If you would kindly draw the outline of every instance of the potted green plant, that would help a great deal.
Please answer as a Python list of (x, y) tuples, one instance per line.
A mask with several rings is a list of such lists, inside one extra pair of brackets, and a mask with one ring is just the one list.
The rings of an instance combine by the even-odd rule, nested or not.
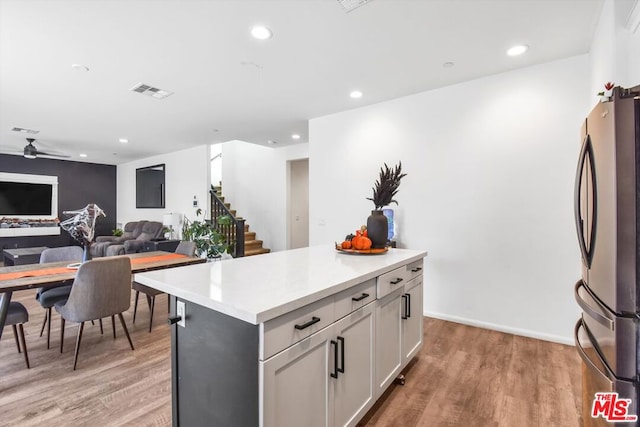
[(398, 191), (401, 179), (407, 175), (402, 173), (401, 161), (395, 167), (389, 168), (385, 162), (384, 167), (380, 169), (380, 174), (379, 178), (375, 183), (372, 189), (373, 193), (372, 197), (367, 199), (373, 201), (375, 209), (371, 213), (367, 220), (367, 233), (369, 238), (372, 242), (372, 248), (384, 248), (387, 243), (388, 223), (386, 217), (383, 215), (382, 208), (392, 203), (399, 204), (394, 198)]
[(116, 237), (121, 237), (123, 234), (123, 230), (119, 228), (117, 228), (112, 230), (112, 235)]
[[(218, 258), (229, 249), (229, 244), (225, 239), (223, 235), (216, 231), (215, 226), (209, 222), (197, 219), (203, 212), (199, 208), (196, 212), (196, 219), (192, 221), (185, 217), (182, 229), (182, 239), (188, 241), (193, 241), (196, 245), (196, 255), (210, 259)], [(217, 224), (227, 224), (232, 221), (227, 215), (216, 218)]]

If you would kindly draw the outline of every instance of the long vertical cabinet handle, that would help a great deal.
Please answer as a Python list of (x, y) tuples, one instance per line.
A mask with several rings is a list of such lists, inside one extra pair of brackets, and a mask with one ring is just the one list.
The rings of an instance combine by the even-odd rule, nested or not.
[(577, 236), (583, 261), (588, 268), (590, 267), (590, 263), (588, 259), (588, 253), (584, 236), (584, 222), (582, 219), (581, 203), (582, 177), (584, 170), (584, 166), (587, 158), (588, 148), (590, 145), (590, 137), (588, 134), (583, 142), (579, 157), (575, 180), (574, 193), (574, 212)]
[(339, 341), (341, 350), (340, 352), (341, 354), (340, 358), (341, 360), (341, 367), (336, 370), (340, 373), (345, 373), (345, 341), (344, 337), (337, 336), (337, 340)]
[(409, 293), (406, 294), (407, 298), (406, 309), (406, 314), (407, 318), (410, 318), (411, 316), (411, 294)]
[(401, 317), (404, 320), (408, 319), (408, 313), (407, 304), (409, 299), (408, 294), (403, 294), (402, 297), (404, 307), (403, 308), (403, 313)]
[(330, 377), (338, 379), (338, 342), (334, 340), (331, 340), (330, 343), (334, 348), (334, 372), (330, 373)]

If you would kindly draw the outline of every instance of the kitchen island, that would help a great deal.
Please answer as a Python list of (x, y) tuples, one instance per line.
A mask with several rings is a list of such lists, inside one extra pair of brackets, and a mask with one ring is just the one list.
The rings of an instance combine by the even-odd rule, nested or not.
[(353, 255), (337, 252), (332, 246), (318, 246), (135, 275), (136, 281), (171, 295), (171, 315), (178, 321), (172, 329), (172, 392), (174, 425), (259, 426), (330, 426), (355, 425), (422, 346), (422, 267), (426, 251), (393, 249), (382, 255)]

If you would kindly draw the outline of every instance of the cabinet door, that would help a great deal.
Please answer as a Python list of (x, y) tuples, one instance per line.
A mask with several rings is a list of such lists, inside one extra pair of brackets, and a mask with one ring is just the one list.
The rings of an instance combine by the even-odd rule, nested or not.
[(388, 386), (400, 372), (402, 363), (402, 344), (401, 340), (402, 334), (401, 316), (403, 287), (401, 287), (376, 302), (375, 366), (376, 390), (376, 397), (380, 396)]
[(402, 297), (402, 314), (403, 361), (407, 362), (417, 354), (421, 347), (423, 336), (422, 291), (423, 289), (422, 276), (417, 276), (412, 282), (409, 290), (404, 293)]
[(331, 378), (334, 388), (334, 426), (354, 426), (374, 403), (374, 369), (373, 365), (374, 343), (374, 313), (375, 303), (372, 302), (349, 315), (335, 324), (335, 332), (339, 350), (338, 373), (338, 379)]
[(263, 362), (259, 362), (261, 379), (260, 396), (261, 405), (260, 412), (261, 426), (266, 427), (323, 427), (332, 425), (333, 393), (330, 374), (334, 372), (334, 359), (337, 349), (333, 325), (314, 334)]

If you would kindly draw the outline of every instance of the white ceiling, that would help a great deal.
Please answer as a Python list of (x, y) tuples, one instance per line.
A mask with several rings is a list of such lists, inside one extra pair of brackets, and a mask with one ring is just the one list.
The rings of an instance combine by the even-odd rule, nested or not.
[[(237, 139), (261, 144), (277, 140), (277, 147), (295, 143), (290, 134), (299, 133), (306, 142), (309, 119), (475, 78), (587, 52), (603, 0), (375, 0), (347, 14), (336, 0), (163, 0), (0, 0), (0, 151), (22, 150), (27, 135), (10, 131), (14, 126), (39, 130), (37, 148), (70, 154), (74, 160), (116, 164), (203, 144)], [(146, 83), (175, 93), (162, 101), (128, 90), (138, 83)], [(252, 39), (249, 29), (258, 22), (270, 27), (275, 35), (268, 41)], [(506, 57), (505, 50), (516, 43), (529, 44), (530, 50), (522, 57)], [(352, 89), (360, 89), (365, 95), (356, 101), (347, 96)], [(90, 72), (72, 70), (71, 64), (86, 64)], [(129, 138), (129, 144), (118, 143), (120, 137)], [(451, 69), (442, 66), (448, 61), (456, 63)], [(84, 160), (77, 158), (81, 151), (89, 156)]]

